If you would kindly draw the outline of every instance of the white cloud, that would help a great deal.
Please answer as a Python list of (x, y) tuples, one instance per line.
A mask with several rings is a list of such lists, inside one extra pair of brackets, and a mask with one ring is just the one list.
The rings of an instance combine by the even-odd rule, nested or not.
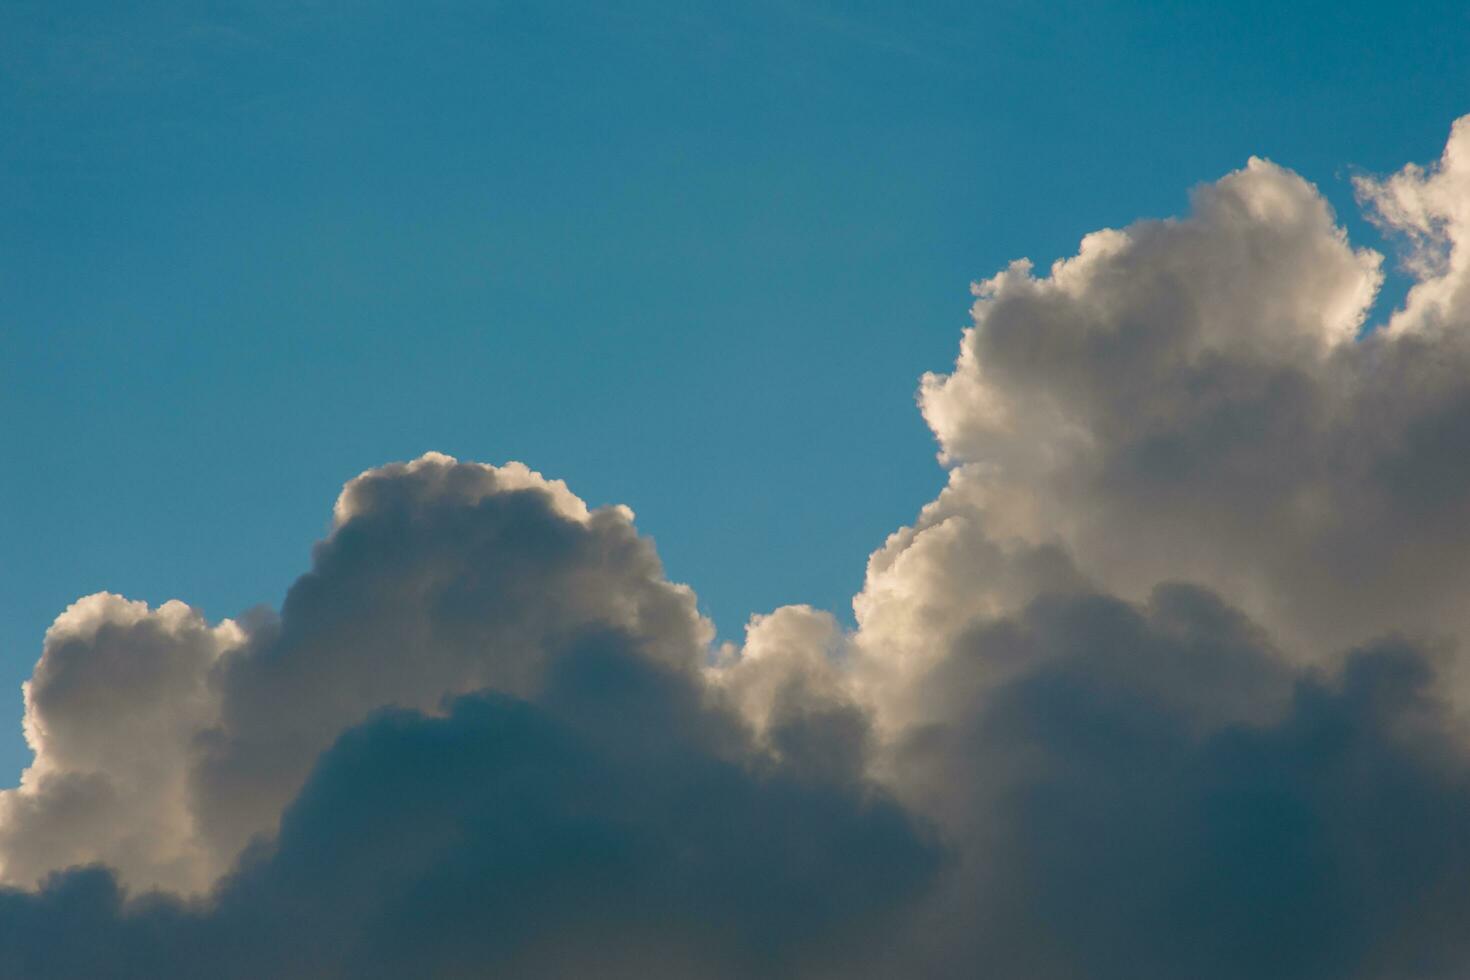
[(1418, 280), (1409, 292), (1404, 308), (1393, 315), (1387, 327), (1392, 331), (1463, 328), (1470, 303), (1470, 116), (1456, 121), (1440, 162), (1427, 170), (1412, 163), (1385, 180), (1360, 175), (1354, 182), (1359, 196), (1371, 209), (1371, 213), (1384, 229), (1406, 236), (1411, 246), (1404, 265)]
[(8, 881), (30, 884), (47, 872), (75, 864), (104, 861), (138, 884), (190, 891), (207, 887), (220, 869), (209, 861), (197, 835), (188, 782), (193, 738), (219, 721), (220, 700), (209, 679), (220, 657), (244, 644), (244, 632), (229, 619), (211, 628), (199, 614), (176, 600), (151, 611), (145, 604), (102, 592), (79, 600), (58, 617), (47, 633), (42, 656), (25, 688), (25, 732), (35, 757), (17, 789), (0, 792), (0, 868)]
[[(1310, 658), (1392, 628), (1458, 634), (1470, 627), (1457, 571), (1469, 546), (1470, 468), (1455, 462), (1469, 451), (1470, 310), (1446, 300), (1437, 306), (1447, 327), (1436, 333), (1380, 331), (1356, 340), (1381, 278), (1377, 253), (1352, 247), (1316, 188), (1281, 167), (1254, 158), (1246, 167), (1196, 191), (1190, 216), (1089, 235), (1078, 253), (1039, 278), (1024, 261), (977, 285), (974, 317), (953, 372), (924, 378), (921, 407), (954, 471), (939, 508), (953, 537), (963, 521), (985, 543), (958, 549), (957, 618), (1011, 575), (972, 567), (985, 550), (1054, 547), (1069, 556), (1084, 579), (1139, 599), (1159, 581), (1182, 579), (1208, 585), (1281, 632), (1289, 647)], [(1408, 170), (1385, 185), (1361, 184), (1399, 224), (1431, 228), (1431, 215), (1450, 214), (1467, 193), (1454, 180), (1453, 150), (1434, 177)], [(933, 606), (934, 586), (899, 584), (890, 569), (908, 563), (899, 552), (875, 561), (859, 612), (882, 606), (883, 597), (913, 587)], [(1419, 287), (1449, 297), (1449, 274)], [(1398, 324), (1428, 302), (1414, 293)], [(917, 541), (934, 520), (927, 513), (913, 533)], [(948, 572), (927, 566), (919, 575), (944, 580)], [(946, 614), (930, 607), (924, 618), (941, 624)]]

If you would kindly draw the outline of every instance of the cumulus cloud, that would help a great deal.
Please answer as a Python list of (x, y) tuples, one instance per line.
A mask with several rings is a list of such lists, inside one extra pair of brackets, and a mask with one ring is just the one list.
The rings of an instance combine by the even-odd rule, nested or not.
[(1470, 852), (1463, 846), (1470, 791), (1464, 733), (1435, 691), (1434, 658), (1402, 641), (1381, 641), (1353, 651), (1330, 670), (1288, 669), (1257, 628), (1210, 593), (1179, 585), (1163, 587), (1139, 607), (1107, 596), (1041, 597), (1014, 617), (978, 625), (922, 680), (934, 719), (910, 730), (895, 749), (908, 805), (939, 820), (958, 849), (959, 870), (940, 885), (924, 919), (921, 975), (969, 977), (980, 963), (1000, 976), (1060, 978), (1454, 977), (1470, 964), (1464, 927), (1470, 912)]
[(0, 932), (0, 967), (7, 975), (84, 976), (100, 975), (257, 977), (550, 976), (678, 977), (783, 975), (796, 968), (827, 969), (879, 941), (872, 928), (905, 904), (933, 874), (939, 851), (901, 807), (848, 779), (795, 779), (778, 769), (755, 769), (742, 760), (735, 718), (704, 705), (696, 674), (651, 662), (623, 635), (586, 636), (558, 660), (535, 703), (486, 692), (457, 699), (434, 717), (406, 710), (383, 711), (348, 732), (323, 756), (271, 842), (251, 852), (206, 905), (152, 897), (125, 909), (114, 878), (105, 871), (76, 872), (48, 880), (36, 896), (0, 898), (0, 916), (40, 918), (47, 928)]
[(1405, 236), (1412, 245), (1403, 262), (1416, 279), (1404, 307), (1389, 320), (1390, 331), (1450, 329), (1463, 325), (1465, 310), (1470, 304), (1470, 119), (1462, 118), (1455, 123), (1440, 162), (1428, 170), (1412, 163), (1385, 181), (1361, 176), (1354, 182), (1360, 198), (1371, 207), (1370, 213), (1384, 229)]
[[(652, 661), (693, 670), (710, 636), (689, 589), (666, 582), (651, 544), (637, 535), (626, 507), (590, 511), (564, 487), (516, 464), (498, 469), (434, 454), (374, 470), (348, 483), (336, 505), (333, 531), (315, 550), (312, 570), (292, 585), (278, 616), (255, 614), (248, 631), (230, 621), (213, 630), (179, 602), (155, 610), (111, 596), (89, 596), (64, 613), (52, 628), (27, 694), (26, 731), (38, 756), (18, 789), (4, 795), (4, 875), (13, 882), (31, 884), (39, 872), (90, 861), (108, 862), (137, 887), (208, 887), (256, 834), (269, 833), (319, 756), (342, 732), (388, 705), (436, 713), (448, 697), (488, 689), (525, 696), (536, 691), (549, 664), (589, 629), (615, 630), (633, 638)], [(62, 830), (80, 820), (106, 826), (107, 834)], [(140, 838), (160, 837), (157, 847), (137, 848)], [(132, 852), (119, 861), (110, 847)]]
[[(1470, 546), (1470, 330), (1407, 327), (1416, 300), (1386, 329), (1358, 338), (1380, 278), (1380, 256), (1351, 246), (1315, 187), (1280, 167), (1254, 158), (1247, 167), (1196, 191), (1190, 216), (1089, 235), (1077, 256), (1057, 263), (1041, 278), (1023, 261), (975, 287), (974, 326), (966, 332), (954, 372), (924, 378), (920, 404), (954, 470), (940, 510), (978, 522), (993, 546), (1013, 552), (1060, 547), (1082, 576), (1126, 597), (1141, 600), (1158, 581), (1187, 580), (1216, 589), (1266, 624), (1296, 656), (1312, 659), (1392, 628), (1461, 636), (1470, 626), (1460, 570)], [(1396, 222), (1459, 234), (1434, 216), (1451, 213), (1459, 165), (1456, 148), (1470, 130), (1460, 124), (1443, 165), (1431, 174), (1411, 168), (1382, 182), (1360, 179), (1359, 188)], [(885, 556), (872, 567), (865, 603), (876, 608), (895, 589), (890, 568), (914, 560)], [(1440, 297), (1459, 296), (1466, 273), (1453, 263), (1421, 285)], [(1438, 323), (1470, 323), (1470, 302), (1446, 299), (1436, 306)], [(915, 546), (937, 551), (932, 535), (922, 521)]]
[(36, 759), (0, 809), (0, 967), (5, 976), (874, 976), (1438, 978), (1470, 970), (1470, 850), (1466, 557), (1470, 555), (1470, 116), (1435, 165), (1355, 182), (1374, 219), (1404, 242), (1413, 289), (1383, 325), (1369, 322), (1384, 259), (1350, 243), (1319, 191), (1291, 171), (1262, 159), (1195, 191), (1187, 216), (1097, 232), (1043, 274), (1023, 259), (981, 283), (953, 371), (924, 377), (919, 400), (950, 476), (939, 497), (872, 554), (850, 633), (830, 613), (794, 605), (751, 619), (743, 644), (716, 648), (689, 588), (669, 582), (626, 507), (590, 509), (566, 487), (517, 464), (491, 467), (435, 455), (366, 472), (343, 488), (330, 532), (279, 608), (212, 625), (180, 602), (154, 609), (108, 594), (79, 599), (51, 627), (26, 695), (26, 732)]
[(9, 881), (32, 882), (47, 871), (100, 860), (142, 884), (190, 890), (208, 886), (212, 872), (195, 831), (189, 788), (190, 741), (219, 716), (219, 698), (208, 677), (221, 656), (245, 642), (242, 628), (228, 620), (211, 629), (198, 614), (176, 600), (154, 610), (114, 595), (98, 594), (79, 600), (59, 616), (47, 633), (43, 655), (25, 689), (25, 735), (36, 756), (18, 788), (0, 795), (0, 865)]

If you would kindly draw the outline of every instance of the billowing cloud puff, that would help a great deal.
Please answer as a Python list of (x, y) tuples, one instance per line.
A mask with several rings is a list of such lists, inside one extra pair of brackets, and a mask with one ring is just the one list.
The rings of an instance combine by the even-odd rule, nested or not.
[[(1276, 165), (1253, 159), (1246, 168), (1196, 192), (1191, 216), (1089, 235), (1078, 253), (1038, 279), (1024, 261), (976, 286), (975, 319), (953, 373), (924, 378), (921, 405), (954, 469), (934, 528), (956, 519), (977, 522), (992, 545), (1010, 553), (1060, 547), (1083, 578), (1138, 600), (1160, 581), (1184, 579), (1214, 588), (1266, 623), (1295, 655), (1310, 660), (1389, 629), (1460, 635), (1470, 631), (1462, 568), (1470, 546), (1470, 294), (1462, 292), (1468, 270), (1453, 260), (1420, 286), (1447, 300), (1434, 303), (1436, 328), (1408, 325), (1420, 314), (1405, 310), (1394, 329), (1358, 336), (1380, 277), (1378, 255), (1351, 247), (1313, 186)], [(1465, 200), (1457, 148), (1470, 132), (1462, 123), (1439, 170), (1409, 169), (1381, 183), (1361, 179), (1359, 187), (1391, 220), (1456, 240), (1455, 200)], [(864, 603), (880, 619), (897, 568), (913, 558), (884, 555), (874, 562)], [(928, 553), (939, 549), (924, 527), (914, 542)]]
[(1470, 116), (1456, 121), (1440, 163), (1429, 171), (1412, 163), (1385, 181), (1361, 176), (1355, 183), (1360, 197), (1373, 208), (1370, 213), (1384, 229), (1406, 236), (1412, 245), (1404, 263), (1417, 280), (1409, 293), (1405, 307), (1389, 320), (1389, 331), (1452, 329), (1464, 326), (1466, 308), (1470, 306)]
[(548, 672), (536, 704), (488, 692), (459, 698), (434, 717), (403, 710), (380, 712), (345, 734), (322, 758), (271, 842), (251, 851), (207, 903), (186, 904), (155, 895), (124, 907), (114, 879), (103, 871), (75, 872), (48, 880), (36, 895), (0, 897), (0, 918), (21, 927), (0, 933), (0, 971), (9, 976), (405, 977), (558, 976), (656, 977), (784, 975), (799, 967), (828, 970), (882, 944), (881, 929), (934, 875), (940, 850), (896, 804), (851, 779), (794, 778), (783, 770), (757, 767), (744, 754), (734, 717), (704, 705), (696, 674), (650, 661), (621, 635), (589, 635), (568, 649)]
[(213, 629), (181, 602), (168, 602), (157, 610), (104, 593), (76, 601), (48, 629), (43, 655), (25, 689), (27, 739), (36, 760), (23, 776), (20, 788), (0, 794), (0, 865), (9, 881), (29, 883), (50, 870), (102, 860), (140, 884), (192, 890), (208, 885), (213, 869), (195, 833), (190, 786), (191, 744), (198, 734), (218, 720), (220, 700), (209, 678), (222, 655), (243, 645), (246, 634), (228, 619)]
[(10, 881), (31, 885), (40, 872), (96, 860), (115, 866), (134, 886), (202, 890), (224, 872), (254, 835), (270, 832), (320, 754), (345, 730), (388, 706), (438, 712), (448, 697), (489, 689), (520, 695), (535, 693), (549, 664), (592, 629), (630, 636), (651, 661), (694, 670), (710, 637), (689, 589), (666, 582), (651, 544), (637, 536), (625, 507), (590, 511), (564, 487), (515, 464), (499, 469), (434, 455), (367, 473), (348, 483), (335, 507), (335, 527), (315, 551), (313, 568), (290, 589), (278, 616), (254, 614), (247, 630), (229, 621), (212, 631), (180, 602), (154, 610), (107, 595), (85, 598), (56, 620), (27, 693), (27, 733), (38, 756), (19, 789), (4, 794), (0, 865)]
[(936, 887), (917, 933), (914, 975), (972, 977), (980, 965), (1000, 976), (1035, 978), (1410, 978), (1463, 976), (1470, 959), (1464, 926), (1470, 914), (1470, 854), (1463, 845), (1470, 812), (1470, 767), (1463, 728), (1436, 694), (1433, 658), (1401, 641), (1382, 641), (1353, 651), (1329, 671), (1289, 669), (1255, 626), (1209, 593), (1178, 585), (1162, 587), (1140, 607), (1102, 596), (1041, 597), (1015, 616), (976, 625), (922, 681), (932, 720), (909, 729), (893, 751), (905, 801), (941, 824), (959, 867)]
[(1439, 164), (1355, 182), (1374, 219), (1407, 242), (1408, 300), (1381, 326), (1367, 319), (1383, 275), (1380, 255), (1351, 245), (1318, 191), (1291, 171), (1260, 159), (1195, 192), (1189, 216), (1099, 232), (1042, 276), (1023, 260), (976, 286), (974, 316), (952, 373), (925, 377), (919, 399), (950, 473), (944, 492), (872, 554), (851, 633), (828, 613), (797, 605), (752, 618), (743, 645), (717, 648), (688, 588), (670, 583), (626, 508), (589, 509), (564, 486), (516, 464), (495, 468), (434, 455), (364, 473), (342, 491), (331, 530), (279, 608), (212, 625), (180, 602), (154, 609), (107, 594), (79, 599), (52, 626), (26, 696), (26, 731), (36, 759), (0, 809), (0, 975), (31, 978), (118, 976), (554, 976), (1179, 978), (1451, 978), (1470, 971), (1470, 765), (1467, 568), (1470, 538), (1470, 120), (1460, 121)]

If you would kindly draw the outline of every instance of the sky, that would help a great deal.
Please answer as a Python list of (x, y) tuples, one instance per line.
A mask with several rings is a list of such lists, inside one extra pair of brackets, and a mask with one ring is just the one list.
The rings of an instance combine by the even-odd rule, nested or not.
[(1025, 977), (1463, 976), (1470, 897), (1455, 819), (1470, 815), (1469, 680), (1457, 658), (1470, 527), (1470, 371), (1470, 129), (1470, 14), (1461, 3), (1125, 4), (2, 3), (0, 17), (0, 692), (0, 923), (25, 922), (27, 939), (0, 939), (0, 963), (17, 976), (189, 975), (180, 953), (237, 961), (242, 976), (473, 975), (486, 964), (536, 977), (597, 967), (606, 975), (829, 976), (860, 963), (877, 975), (966, 976), (982, 961)]
[[(747, 4), (336, 4), (4, 3), (0, 33), (0, 112), (11, 135), (0, 149), (0, 305), (4, 547), (0, 568), (0, 683), (15, 691), (40, 653), (40, 633), (71, 599), (103, 588), (155, 602), (185, 596), (215, 618), (275, 603), (327, 523), (321, 500), (367, 467), (436, 450), (486, 461), (522, 460), (596, 501), (631, 504), (676, 580), (693, 583), (721, 635), (736, 638), (749, 614), (804, 601), (846, 616), (867, 553), (932, 495), (943, 479), (912, 398), (918, 375), (947, 365), (974, 280), (1020, 255), (1048, 264), (1091, 229), (1180, 212), (1187, 189), (1261, 154), (1307, 174), (1354, 226), (1349, 174), (1433, 158), (1470, 82), (1461, 3), (1403, 18), (1384, 4), (1054, 4)], [(17, 772), (25, 750), (7, 725), (0, 767)]]
[[(1262, 154), (1306, 174), (1362, 236), (1348, 177), (1434, 158), (1470, 84), (1464, 6), (1447, 2), (1405, 18), (1386, 4), (877, 4), (36, 3), (0, 4), (0, 147), (0, 486), (0, 687), (16, 692), (37, 658), (43, 629), (74, 598), (103, 588), (154, 603), (182, 596), (216, 618), (275, 603), (328, 522), (322, 501), (361, 470), (435, 450), (486, 462), (523, 461), (595, 502), (631, 505), (675, 580), (692, 583), (722, 637), (738, 638), (748, 615), (803, 601), (847, 617), (867, 553), (932, 497), (944, 478), (912, 399), (919, 375), (948, 365), (974, 281), (1020, 255), (1048, 264), (1093, 229), (1182, 211), (1188, 189)], [(28, 756), (14, 726), (0, 724), (0, 770), (16, 774)], [(15, 692), (0, 717), (20, 716)]]

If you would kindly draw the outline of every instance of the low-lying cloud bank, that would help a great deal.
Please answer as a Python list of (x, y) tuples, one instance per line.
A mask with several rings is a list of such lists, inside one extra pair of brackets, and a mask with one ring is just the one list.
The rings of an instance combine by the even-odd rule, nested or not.
[(751, 620), (743, 646), (716, 649), (690, 589), (669, 582), (626, 507), (590, 510), (564, 486), (516, 464), (496, 468), (433, 455), (367, 472), (344, 487), (329, 534), (279, 610), (212, 625), (180, 602), (153, 609), (106, 593), (82, 598), (55, 620), (25, 697), (33, 764), (0, 806), (0, 975), (11, 977), (603, 977), (1450, 978), (1470, 972), (1470, 670), (1470, 197), (1470, 116), (1456, 124), (1441, 162), (1356, 184), (1370, 215), (1402, 240), (1415, 287), (1385, 325), (1365, 322), (1382, 277), (1380, 255), (1352, 247), (1315, 188), (1262, 159), (1196, 191), (1190, 216), (1095, 233), (1042, 277), (1022, 261), (981, 284), (954, 372), (924, 378), (919, 399), (951, 472), (944, 493), (872, 555), (852, 634), (824, 612), (791, 606)]

